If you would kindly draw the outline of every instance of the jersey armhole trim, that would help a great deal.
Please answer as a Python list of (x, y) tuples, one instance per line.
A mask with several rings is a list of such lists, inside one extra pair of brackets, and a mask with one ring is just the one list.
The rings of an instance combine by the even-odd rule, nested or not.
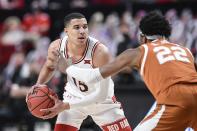
[(92, 59), (92, 67), (95, 68), (94, 63), (93, 65), (94, 55), (96, 49), (100, 43), (96, 42), (92, 49), (91, 55)]
[(195, 60), (193, 55), (189, 49), (187, 48), (186, 48), (188, 52), (189, 52), (193, 59), (194, 60)]
[(67, 39), (66, 35), (65, 37), (62, 38), (60, 42), (61, 42), (60, 45), (60, 53), (64, 56), (62, 57), (66, 58), (65, 51), (65, 47), (67, 44), (66, 45)]
[(145, 75), (144, 74), (144, 66), (147, 58), (148, 52), (148, 46), (144, 44), (144, 45), (141, 46), (144, 47), (144, 54), (141, 65), (140, 72), (141, 76)]

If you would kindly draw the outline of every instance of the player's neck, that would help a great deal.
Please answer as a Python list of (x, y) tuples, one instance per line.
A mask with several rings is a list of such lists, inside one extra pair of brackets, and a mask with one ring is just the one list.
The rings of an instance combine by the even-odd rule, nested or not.
[(74, 56), (83, 56), (84, 53), (86, 48), (86, 44), (84, 44), (81, 46), (80, 44), (76, 44), (74, 43), (68, 42), (67, 46), (68, 48), (68, 52), (71, 57)]

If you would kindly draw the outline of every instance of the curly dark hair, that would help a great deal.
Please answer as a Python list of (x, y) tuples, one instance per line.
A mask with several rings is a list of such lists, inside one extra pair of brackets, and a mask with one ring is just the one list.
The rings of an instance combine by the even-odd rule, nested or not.
[(159, 35), (164, 36), (168, 38), (171, 34), (171, 25), (169, 23), (161, 13), (157, 11), (152, 11), (149, 13), (144, 17), (142, 19), (140, 22), (140, 26), (139, 24), (140, 29), (144, 35)]

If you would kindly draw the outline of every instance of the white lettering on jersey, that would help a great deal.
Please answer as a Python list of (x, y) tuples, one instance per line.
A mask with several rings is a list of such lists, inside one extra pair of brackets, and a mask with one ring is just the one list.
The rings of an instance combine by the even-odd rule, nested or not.
[(165, 47), (167, 46), (157, 46), (156, 48), (155, 46), (153, 50), (156, 54), (156, 56), (160, 64), (163, 64), (169, 61), (176, 60), (184, 62), (189, 62), (190, 64), (190, 60), (188, 58), (187, 54), (185, 50), (179, 46)]

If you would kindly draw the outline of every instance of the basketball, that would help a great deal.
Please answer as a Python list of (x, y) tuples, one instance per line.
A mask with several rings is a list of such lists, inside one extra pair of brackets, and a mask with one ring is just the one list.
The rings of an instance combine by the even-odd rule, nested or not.
[(34, 87), (32, 92), (28, 93), (27, 96), (26, 100), (28, 108), (32, 115), (37, 116), (35, 117), (41, 118), (41, 117), (46, 115), (50, 113), (51, 112), (45, 113), (47, 112), (41, 112), (40, 109), (44, 109), (53, 107), (55, 103), (54, 104), (54, 100), (50, 98), (50, 95), (57, 97), (56, 93), (46, 85), (36, 85), (36, 87)]

